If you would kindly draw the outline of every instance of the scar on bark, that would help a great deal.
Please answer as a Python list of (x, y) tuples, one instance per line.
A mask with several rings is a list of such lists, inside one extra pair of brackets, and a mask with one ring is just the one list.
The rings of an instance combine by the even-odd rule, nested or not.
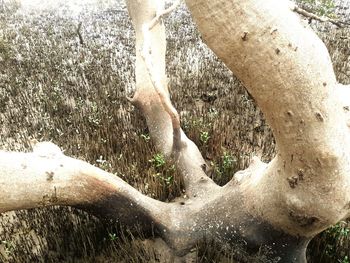
[(54, 204), (58, 202), (57, 191), (56, 187), (54, 187), (54, 193), (50, 194), (52, 195), (46, 194), (45, 193), (42, 197), (42, 201), (41, 204), (42, 206), (46, 206), (48, 204)]
[(299, 178), (296, 176), (290, 176), (292, 177), (288, 177), (287, 180), (291, 188), (295, 188), (298, 184)]
[(248, 40), (248, 36), (249, 32), (245, 31), (244, 31), (241, 37), (243, 41), (247, 41)]

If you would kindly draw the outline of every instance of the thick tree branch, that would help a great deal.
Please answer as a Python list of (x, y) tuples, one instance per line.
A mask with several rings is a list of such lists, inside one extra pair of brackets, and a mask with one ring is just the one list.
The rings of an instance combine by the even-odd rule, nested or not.
[(164, 3), (153, 0), (144, 1), (141, 6), (137, 0), (127, 1), (128, 10), (133, 22), (136, 33), (136, 92), (132, 101), (142, 112), (146, 119), (150, 134), (159, 150), (167, 156), (174, 158), (180, 171), (184, 178), (185, 186), (188, 196), (208, 195), (209, 192), (215, 191), (220, 188), (208, 177), (202, 168), (205, 163), (203, 158), (195, 144), (187, 138), (180, 128), (180, 123), (178, 114), (176, 110), (172, 105), (170, 101), (165, 72), (165, 52), (166, 46), (164, 24), (158, 23), (157, 15), (168, 12), (162, 12)]
[(311, 236), (348, 215), (350, 207), (350, 179), (348, 173), (350, 169), (349, 151), (350, 147), (349, 133), (343, 115), (338, 96), (334, 92), (337, 83), (329, 55), (324, 45), (312, 30), (301, 24), (298, 16), (290, 10), (289, 2), (282, 0), (248, 0), (244, 1), (206, 0), (186, 0), (190, 10), (205, 42), (224, 62), (242, 82), (256, 100), (272, 128), (279, 151), (274, 160), (264, 169), (262, 174), (257, 174), (252, 181), (248, 180), (241, 185), (248, 210), (279, 228), (292, 234)]
[(53, 143), (39, 143), (33, 153), (0, 152), (0, 213), (8, 211), (55, 205), (75, 206), (91, 212), (100, 217), (118, 220), (130, 226), (139, 224), (148, 229), (154, 225), (161, 224), (168, 221), (167, 214), (169, 210), (165, 204), (143, 195), (115, 175), (103, 171), (85, 162), (68, 157), (57, 151), (58, 147), (53, 147)]
[[(277, 255), (283, 258), (297, 257), (299, 259), (303, 259), (305, 255), (305, 243), (308, 239), (299, 239), (276, 231), (269, 225), (265, 223), (262, 229), (257, 229), (256, 225), (261, 226), (262, 222), (256, 220), (246, 213), (240, 192), (231, 188), (222, 188), (223, 191), (210, 192), (207, 196), (199, 196), (193, 200), (188, 200), (181, 203), (172, 203), (168, 204), (160, 202), (143, 195), (115, 175), (103, 171), (85, 162), (68, 157), (62, 154), (56, 145), (44, 142), (34, 146), (34, 153), (0, 152), (0, 213), (13, 210), (26, 209), (55, 205), (73, 206), (85, 210), (105, 219), (115, 219), (124, 225), (132, 227), (138, 227), (145, 232), (151, 232), (163, 238), (179, 257), (184, 255), (205, 236), (209, 238), (218, 238), (235, 242), (247, 233), (254, 233), (253, 244), (258, 250), (262, 243), (270, 246)], [(288, 247), (280, 245), (285, 242), (291, 242)], [(282, 243), (275, 243), (277, 236)]]
[[(152, 27), (147, 24), (142, 27), (144, 42), (142, 50), (140, 52), (153, 85), (160, 100), (161, 104), (166, 112), (168, 113), (171, 119), (173, 131), (173, 151), (176, 155), (181, 149), (181, 132), (180, 119), (179, 115), (177, 111), (172, 104), (170, 100), (169, 94), (167, 93), (165, 88), (161, 86), (161, 82), (156, 72), (153, 71), (154, 67), (152, 63), (152, 50), (149, 42), (150, 34), (150, 28)], [(154, 24), (152, 28), (156, 25)]]

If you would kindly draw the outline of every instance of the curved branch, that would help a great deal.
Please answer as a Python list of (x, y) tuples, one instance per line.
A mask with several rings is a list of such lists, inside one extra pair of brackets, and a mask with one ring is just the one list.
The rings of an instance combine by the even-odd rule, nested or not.
[(275, 158), (252, 183), (248, 180), (242, 185), (248, 211), (291, 234), (305, 234), (312, 235), (347, 216), (349, 212), (350, 194), (350, 178), (348, 174), (350, 167), (350, 139), (338, 97), (334, 91), (337, 83), (328, 51), (322, 42), (311, 29), (304, 26), (297, 15), (291, 11), (289, 2), (282, 0), (230, 0), (185, 0), (205, 42), (242, 82), (256, 100), (273, 130), (279, 152)]
[(65, 156), (57, 151), (58, 147), (53, 147), (39, 144), (33, 153), (6, 152), (0, 151), (0, 213), (8, 211), (55, 205), (74, 206), (90, 212), (100, 217), (114, 219), (128, 225), (140, 224), (146, 230), (155, 225), (167, 222), (168, 209), (166, 204), (145, 196), (116, 176), (103, 171), (85, 162)]
[[(299, 18), (289, 8), (287, 1), (270, 0), (266, 2), (262, 0), (246, 3), (235, 1), (188, 1), (189, 5), (206, 42), (237, 76), (242, 80), (249, 91), (256, 99), (273, 129), (276, 140), (279, 146), (280, 152), (296, 152), (305, 147), (305, 143), (314, 150), (324, 146), (329, 146), (326, 138), (320, 138), (320, 135), (342, 130), (342, 126), (336, 123), (334, 117), (340, 112), (333, 110), (336, 101), (331, 92), (337, 84), (328, 52), (321, 40), (310, 29), (305, 27), (299, 22)], [(291, 145), (290, 141), (297, 142)]]

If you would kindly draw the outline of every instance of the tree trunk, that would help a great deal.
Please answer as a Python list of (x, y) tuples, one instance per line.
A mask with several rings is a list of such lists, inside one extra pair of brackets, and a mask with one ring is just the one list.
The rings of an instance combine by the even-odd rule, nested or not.
[[(77, 207), (103, 217), (120, 220), (127, 225), (139, 223), (144, 230), (151, 230), (165, 241), (178, 257), (185, 255), (204, 237), (244, 243), (251, 252), (258, 251), (264, 245), (271, 250), (270, 258), (277, 258), (282, 262), (304, 262), (307, 243), (315, 235), (330, 225), (348, 216), (350, 208), (349, 178), (347, 173), (349, 168), (348, 150), (349, 144), (347, 122), (339, 96), (339, 85), (335, 77), (327, 50), (311, 30), (304, 27), (285, 1), (272, 0), (268, 1), (186, 1), (205, 42), (243, 83), (264, 113), (274, 133), (278, 149), (277, 155), (268, 165), (255, 158), (247, 169), (236, 173), (230, 182), (223, 187), (218, 186), (207, 176), (206, 163), (195, 144), (179, 128), (179, 116), (170, 101), (165, 72), (165, 35), (162, 20), (153, 20), (163, 9), (157, 1), (150, 0), (142, 2), (130, 0), (128, 6), (136, 32), (136, 92), (131, 101), (145, 116), (151, 136), (160, 152), (174, 161), (184, 179), (186, 199), (167, 203), (159, 202), (140, 193), (116, 176), (105, 172), (84, 162), (66, 157), (52, 144), (39, 144), (32, 154), (2, 152), (0, 179), (1, 195), (0, 212), (52, 205), (65, 205)], [(35, 182), (36, 188), (29, 187)]]

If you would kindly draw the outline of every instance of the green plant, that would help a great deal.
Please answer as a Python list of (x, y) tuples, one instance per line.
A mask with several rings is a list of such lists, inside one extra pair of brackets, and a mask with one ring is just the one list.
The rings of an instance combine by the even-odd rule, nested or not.
[(9, 254), (13, 251), (14, 247), (13, 243), (9, 241), (3, 240), (2, 239), (1, 244), (4, 245), (5, 251), (8, 255)]
[(332, 236), (337, 239), (347, 237), (349, 236), (350, 229), (347, 227), (347, 223), (343, 221), (340, 221), (340, 222), (326, 230), (327, 234)]
[(212, 167), (212, 171), (211, 176), (212, 176), (214, 181), (220, 185), (225, 185), (232, 177), (237, 168), (238, 162), (237, 158), (233, 155), (227, 152), (224, 152), (219, 158), (213, 161), (211, 161), (210, 166)]
[(225, 151), (222, 157), (222, 169), (225, 171), (231, 169), (235, 162), (235, 158), (233, 156), (226, 152)]
[(156, 153), (158, 154), (155, 154), (151, 160), (148, 161), (153, 164), (155, 168), (159, 168), (164, 166), (166, 163), (164, 155), (160, 153)]
[(162, 183), (168, 186), (169, 186), (173, 183), (174, 179), (175, 178), (171, 175), (168, 175), (164, 176), (160, 173), (157, 173), (153, 176), (160, 179)]
[(345, 256), (342, 260), (338, 260), (339, 263), (350, 263), (348, 256)]
[(116, 233), (109, 233), (108, 237), (109, 235), (109, 240), (112, 241), (116, 241), (117, 240), (117, 236)]
[(331, 263), (336, 262), (345, 263), (349, 263), (349, 249), (350, 231), (348, 223), (344, 221), (341, 221), (336, 224), (332, 226), (311, 241), (309, 248), (310, 258), (317, 258), (317, 261), (313, 261), (309, 260), (311, 262), (322, 262)]
[(235, 166), (236, 162), (236, 158), (232, 155), (230, 153), (224, 152), (217, 164), (216, 167), (216, 169), (218, 173), (221, 177), (230, 177), (232, 176), (231, 172), (232, 172)]
[(200, 140), (203, 144), (207, 144), (210, 138), (209, 132), (205, 131), (201, 131), (200, 134)]

